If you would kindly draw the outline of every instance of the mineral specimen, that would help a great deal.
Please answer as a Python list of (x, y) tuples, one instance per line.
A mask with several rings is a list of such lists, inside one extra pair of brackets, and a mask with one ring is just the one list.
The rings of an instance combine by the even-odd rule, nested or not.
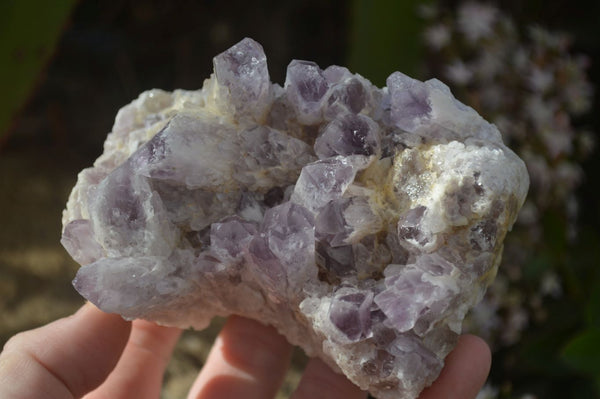
[(163, 324), (203, 329), (215, 315), (241, 314), (275, 326), (291, 343), (301, 346), (309, 356), (317, 356), (378, 398), (414, 398), (437, 377), (457, 339), (465, 313), (480, 299), (497, 270), (504, 238), (527, 194), (528, 178), (523, 162), (502, 143), (500, 132), (470, 108), (455, 100), (447, 87), (437, 79), (421, 82), (396, 71), (387, 80), (387, 87), (377, 88), (364, 78), (336, 65), (323, 70), (313, 62), (293, 60), (288, 67), (284, 87), (270, 82), (263, 47), (249, 38), (214, 58), (214, 73), (199, 91), (148, 91), (119, 111), (103, 152), (92, 168), (82, 170), (63, 216), (62, 244), (82, 266), (73, 282), (77, 291), (104, 311), (119, 313), (128, 319), (143, 318)]

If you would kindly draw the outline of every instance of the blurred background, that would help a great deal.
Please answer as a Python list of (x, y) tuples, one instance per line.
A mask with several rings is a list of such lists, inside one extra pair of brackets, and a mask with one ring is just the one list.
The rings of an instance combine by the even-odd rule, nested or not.
[[(272, 80), (283, 85), (286, 66), (292, 58), (315, 60), (322, 68), (332, 64), (345, 65), (382, 87), (391, 72), (399, 70), (420, 79), (436, 77), (450, 85), (454, 95), (500, 127), (506, 143), (526, 161), (532, 182), (529, 197), (506, 243), (502, 267), (484, 302), (470, 313), (464, 327), (486, 338), (494, 352), (492, 373), (479, 398), (600, 398), (600, 224), (598, 135), (600, 116), (596, 92), (600, 78), (600, 3), (594, 0), (519, 1), (485, 2), (394, 0), (319, 1), (216, 0), (168, 2), (145, 0), (60, 0), (49, 2), (30, 0), (3, 0), (0, 4), (0, 288), (0, 346), (14, 333), (32, 328), (73, 312), (84, 302), (69, 284), (78, 267), (59, 245), (61, 212), (79, 171), (99, 156), (118, 109), (149, 89), (198, 89), (212, 71), (212, 57), (248, 35), (264, 45)], [(202, 333), (186, 332), (167, 371), (163, 398), (183, 398), (208, 350), (221, 321)], [(284, 398), (293, 389), (305, 359), (298, 352), (279, 397)]]

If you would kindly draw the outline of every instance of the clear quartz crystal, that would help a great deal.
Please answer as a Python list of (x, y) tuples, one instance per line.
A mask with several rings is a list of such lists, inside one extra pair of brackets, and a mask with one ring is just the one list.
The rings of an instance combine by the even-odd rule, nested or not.
[(317, 356), (377, 398), (414, 398), (439, 375), (445, 358), (456, 342), (465, 313), (481, 299), (498, 266), (503, 240), (525, 198), (529, 181), (523, 162), (502, 143), (498, 130), (452, 96), (446, 85), (436, 80), (421, 82), (396, 71), (383, 89), (337, 65), (322, 70), (315, 62), (293, 60), (288, 67), (284, 87), (270, 82), (263, 47), (248, 37), (214, 59), (214, 73), (199, 91), (147, 91), (119, 112), (102, 154), (92, 167), (81, 172), (63, 214), (63, 246), (82, 265), (73, 282), (79, 292), (102, 309), (131, 319), (144, 318), (162, 324), (203, 329), (215, 315), (241, 314), (275, 326), (291, 343), (301, 346), (309, 356)]

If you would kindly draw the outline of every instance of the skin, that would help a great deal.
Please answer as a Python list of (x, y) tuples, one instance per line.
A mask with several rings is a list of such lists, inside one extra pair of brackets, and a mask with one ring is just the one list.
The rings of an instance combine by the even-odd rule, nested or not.
[[(122, 399), (134, 397), (159, 398), (163, 374), (180, 333), (179, 329), (163, 327), (144, 321), (127, 322), (117, 315), (105, 313), (87, 303), (75, 314), (34, 330), (19, 333), (9, 340), (0, 355), (0, 397), (7, 399), (64, 399), (71, 398), (102, 399), (107, 398)], [(272, 328), (239, 316), (231, 316), (219, 334), (204, 366), (189, 392), (188, 399), (271, 398), (275, 396), (290, 362), (292, 346)], [(436, 382), (421, 394), (420, 399), (473, 399), (487, 378), (491, 363), (490, 350), (483, 340), (471, 335), (463, 335), (455, 349), (446, 359), (446, 365)], [(330, 399), (365, 399), (367, 395), (341, 375), (334, 372), (319, 359), (311, 359), (291, 399), (311, 399), (316, 397)]]

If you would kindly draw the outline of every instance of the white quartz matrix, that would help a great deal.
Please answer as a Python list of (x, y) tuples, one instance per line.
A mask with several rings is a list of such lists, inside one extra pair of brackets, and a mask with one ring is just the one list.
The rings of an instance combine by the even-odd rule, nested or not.
[(455, 100), (447, 86), (435, 79), (421, 82), (396, 71), (387, 78), (387, 87), (377, 88), (364, 78), (336, 65), (323, 69), (313, 62), (294, 60), (288, 66), (284, 87), (270, 82), (264, 50), (257, 42), (246, 38), (214, 59), (214, 72), (199, 91), (147, 91), (119, 111), (102, 153), (93, 166), (81, 172), (64, 211), (62, 242), (72, 257), (82, 265), (73, 282), (77, 291), (103, 311), (118, 313), (128, 319), (141, 318), (172, 326), (205, 328), (213, 317), (240, 314), (276, 327), (289, 341), (322, 360), (379, 399), (414, 398), (437, 377), (458, 338), (465, 313), (479, 301), (497, 272), (504, 238), (524, 201), (529, 183), (524, 163), (503, 144), (499, 131), (470, 108)]

